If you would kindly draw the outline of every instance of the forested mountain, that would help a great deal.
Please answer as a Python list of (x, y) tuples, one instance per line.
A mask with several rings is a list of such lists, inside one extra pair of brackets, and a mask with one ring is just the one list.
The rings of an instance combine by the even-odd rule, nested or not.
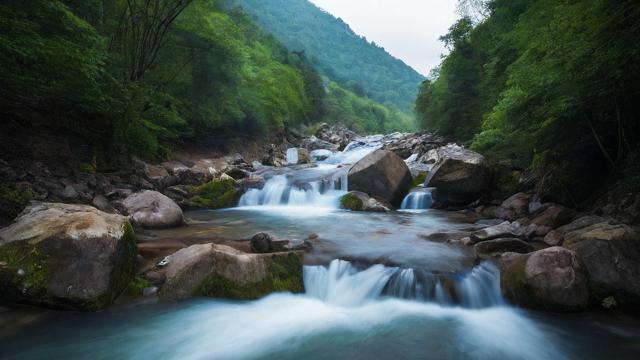
[(393, 57), (382, 48), (355, 34), (347, 24), (315, 6), (307, 0), (228, 0), (227, 3), (239, 5), (248, 13), (266, 30), (272, 33), (292, 51), (304, 51), (321, 73), (358, 95), (364, 95), (379, 102), (396, 107), (409, 114), (413, 113), (414, 101), (420, 84), (425, 78), (400, 60)]
[(299, 127), (325, 121), (340, 121), (359, 131), (376, 132), (404, 129), (413, 126), (413, 119), (367, 99), (361, 98), (320, 76), (304, 54), (289, 51), (271, 35), (264, 32), (240, 10), (230, 10), (212, 0), (111, 1), (45, 0), (11, 0), (0, 3), (0, 108), (3, 150), (10, 152), (20, 148), (20, 138), (9, 134), (29, 133), (29, 128), (73, 136), (87, 143), (86, 159), (99, 168), (131, 153), (150, 159), (166, 157), (170, 150), (186, 142), (225, 140), (243, 138), (263, 138), (289, 127)]
[(478, 24), (466, 17), (458, 21), (442, 39), (452, 51), (441, 65), (437, 79), (423, 84), (416, 108), (422, 126), (467, 142), (475, 149), (513, 167), (528, 168), (539, 175), (541, 191), (574, 203), (584, 199), (611, 174), (615, 172), (628, 183), (627, 191), (638, 191), (640, 180), (639, 158), (640, 126), (637, 116), (640, 110), (637, 100), (640, 88), (640, 3), (632, 0), (613, 1), (609, 0), (495, 0), (474, 2), (484, 4), (481, 12), (490, 15)]

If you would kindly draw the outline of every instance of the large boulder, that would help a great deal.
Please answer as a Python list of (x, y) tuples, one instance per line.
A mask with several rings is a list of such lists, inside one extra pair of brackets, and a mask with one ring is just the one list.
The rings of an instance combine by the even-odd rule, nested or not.
[(373, 197), (379, 197), (395, 206), (399, 206), (405, 196), (411, 187), (412, 177), (408, 167), (402, 159), (392, 152), (384, 150), (377, 150), (357, 162), (350, 170), (348, 174), (348, 182), (350, 190), (363, 192)]
[(501, 273), (501, 288), (504, 295), (511, 301), (519, 305), (535, 309), (557, 311), (573, 311), (583, 309), (587, 307), (589, 299), (587, 276), (576, 255), (573, 251), (560, 247), (552, 247), (525, 255), (519, 255), (504, 268)]
[(490, 175), (483, 156), (470, 150), (464, 148), (457, 145), (447, 145), (434, 150), (430, 151), (430, 157), (436, 161), (434, 168), (430, 173), (424, 187), (433, 187), (437, 188), (434, 199), (437, 202), (446, 206), (460, 206), (469, 204), (480, 198), (486, 190), (490, 179)]
[(134, 224), (143, 228), (152, 229), (157, 229), (174, 227), (182, 225), (184, 222), (183, 213), (180, 207), (170, 198), (158, 192), (147, 190), (138, 193), (132, 194), (124, 200), (123, 205)]
[(28, 207), (16, 220), (14, 224), (0, 231), (0, 302), (11, 303), (24, 303), (60, 309), (99, 310), (111, 304), (130, 282), (134, 274), (136, 251), (135, 235), (126, 217), (102, 212), (90, 206), (49, 203), (40, 203)]
[(304, 291), (302, 274), (303, 266), (303, 252), (298, 251), (264, 254), (250, 254), (242, 252), (227, 246), (210, 244), (203, 244), (187, 247), (167, 257), (168, 265), (161, 270), (167, 279), (159, 293), (162, 298), (171, 299), (183, 299), (194, 296), (204, 296), (237, 299), (256, 299), (273, 292), (290, 292), (299, 293)]
[(606, 220), (588, 226), (575, 229), (564, 234), (563, 246), (575, 252), (585, 268), (589, 276), (589, 284), (592, 295), (597, 302), (609, 297), (614, 297), (619, 304), (636, 304), (640, 303), (640, 245), (640, 234), (629, 226), (610, 220)]

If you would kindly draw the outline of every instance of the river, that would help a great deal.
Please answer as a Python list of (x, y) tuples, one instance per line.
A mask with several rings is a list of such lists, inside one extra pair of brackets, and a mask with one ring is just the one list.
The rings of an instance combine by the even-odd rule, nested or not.
[[(476, 261), (467, 248), (447, 244), (441, 240), (449, 234), (478, 226), (450, 213), (420, 208), (430, 203), (421, 197), (410, 201), (412, 210), (383, 213), (358, 213), (338, 210), (338, 198), (347, 192), (346, 166), (380, 146), (374, 139), (327, 159), (312, 167), (292, 167), (271, 174), (264, 188), (247, 192), (236, 209), (186, 212), (190, 227), (155, 232), (156, 239), (188, 239), (197, 243), (213, 236), (230, 239), (243, 239), (258, 231), (267, 231), (286, 239), (315, 239), (305, 258), (304, 281), (306, 292), (302, 294), (279, 293), (254, 301), (227, 301), (212, 299), (194, 299), (182, 302), (159, 302), (116, 307), (99, 313), (37, 312), (36, 319), (22, 326), (8, 327), (0, 331), (0, 358), (9, 359), (400, 359), (640, 359), (640, 328), (635, 320), (612, 314), (553, 314), (527, 311), (508, 304), (501, 296), (498, 269), (490, 263)], [(31, 310), (20, 310), (34, 317)]]

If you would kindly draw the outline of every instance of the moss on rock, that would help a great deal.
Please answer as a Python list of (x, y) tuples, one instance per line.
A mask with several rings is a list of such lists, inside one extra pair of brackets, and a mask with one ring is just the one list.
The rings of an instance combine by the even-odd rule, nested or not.
[(340, 198), (340, 207), (343, 209), (354, 211), (362, 211), (364, 208), (364, 204), (362, 200), (357, 195), (350, 193), (348, 193)]
[(302, 255), (297, 253), (290, 253), (285, 256), (281, 254), (274, 255), (268, 268), (266, 277), (258, 282), (243, 284), (237, 283), (229, 279), (216, 274), (208, 277), (204, 280), (196, 290), (194, 295), (242, 300), (251, 300), (259, 298), (275, 292), (285, 292), (302, 293), (304, 290), (302, 271), (303, 264)]
[(425, 183), (428, 173), (425, 171), (421, 172), (417, 175), (417, 176), (412, 179), (412, 183), (411, 188), (414, 188), (422, 185)]
[(46, 293), (46, 288), (50, 275), (49, 257), (41, 251), (35, 246), (26, 241), (8, 243), (0, 247), (0, 283), (5, 284), (0, 291), (0, 297), (14, 298), (19, 294), (33, 296), (40, 296)]
[(199, 208), (207, 208), (214, 209), (227, 208), (235, 206), (238, 200), (239, 196), (235, 181), (231, 178), (221, 179), (223, 178), (218, 178), (200, 186), (194, 187), (190, 189), (191, 198), (187, 202), (188, 206)]

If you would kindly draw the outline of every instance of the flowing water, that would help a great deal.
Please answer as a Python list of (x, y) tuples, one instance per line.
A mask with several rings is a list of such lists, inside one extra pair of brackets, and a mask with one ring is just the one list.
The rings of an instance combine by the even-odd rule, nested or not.
[[(268, 231), (281, 238), (301, 240), (312, 234), (314, 248), (305, 256), (304, 294), (273, 294), (257, 301), (226, 301), (211, 299), (196, 299), (178, 303), (166, 302), (111, 309), (98, 313), (45, 312), (41, 320), (24, 326), (0, 330), (0, 359), (521, 359), (636, 359), (640, 357), (640, 332), (636, 322), (593, 315), (557, 315), (529, 312), (511, 306), (501, 297), (499, 270), (489, 262), (477, 263), (466, 248), (449, 245), (441, 241), (449, 234), (473, 227), (452, 214), (433, 210), (397, 212), (378, 214), (354, 213), (338, 210), (339, 197), (349, 190), (346, 175), (348, 166), (382, 145), (383, 138), (375, 137), (350, 144), (345, 152), (336, 154), (313, 166), (270, 175), (263, 189), (246, 192), (237, 208), (217, 211), (198, 211), (186, 213), (191, 226), (156, 232), (158, 239), (206, 239), (212, 236), (243, 240), (258, 231)], [(405, 198), (405, 209), (428, 209), (430, 193), (425, 191)]]
[(431, 191), (427, 189), (423, 189), (425, 190), (411, 192), (405, 197), (401, 205), (401, 210), (422, 210), (429, 209), (432, 205), (433, 201)]

